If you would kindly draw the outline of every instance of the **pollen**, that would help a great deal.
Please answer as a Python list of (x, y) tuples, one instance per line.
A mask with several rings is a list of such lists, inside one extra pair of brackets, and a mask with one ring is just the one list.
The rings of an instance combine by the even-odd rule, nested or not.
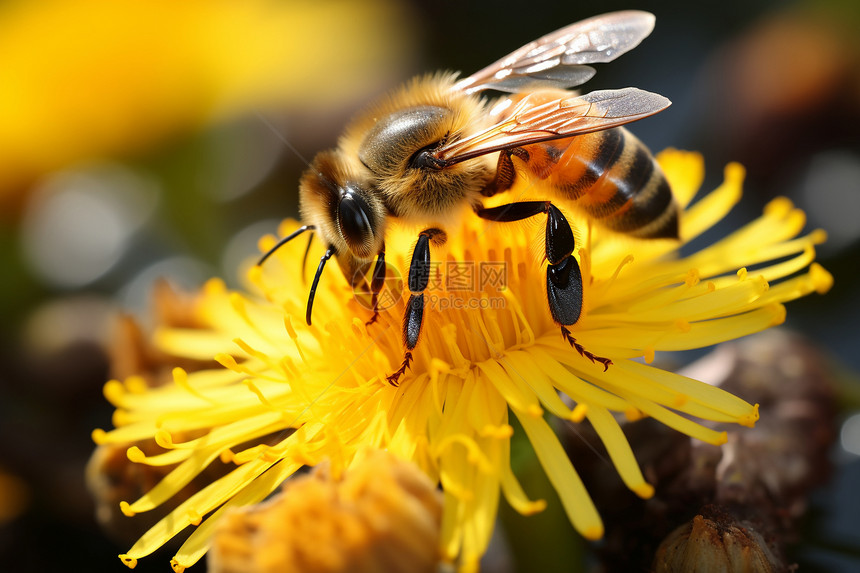
[(120, 509), (125, 516), (132, 517), (137, 513), (132, 510), (129, 503), (125, 501), (120, 501)]
[(810, 267), (810, 279), (814, 286), (814, 290), (819, 294), (825, 294), (832, 288), (833, 282), (833, 275), (817, 263), (813, 263)]
[(573, 422), (578, 423), (582, 422), (585, 418), (587, 414), (588, 410), (588, 404), (577, 404), (575, 408), (571, 412), (569, 419)]
[(631, 407), (624, 410), (624, 415), (627, 420), (631, 422), (634, 422), (645, 418), (646, 416), (643, 412), (636, 408)]
[(649, 499), (654, 496), (655, 490), (653, 486), (647, 483), (643, 483), (633, 488), (632, 489), (635, 494), (642, 499)]
[(127, 449), (127, 456), (129, 460), (135, 463), (142, 463), (146, 458), (144, 453), (138, 446), (134, 446)]
[(582, 532), (583, 537), (588, 540), (593, 541), (600, 540), (603, 536), (604, 530), (602, 526), (593, 526), (595, 527), (590, 527), (583, 531)]

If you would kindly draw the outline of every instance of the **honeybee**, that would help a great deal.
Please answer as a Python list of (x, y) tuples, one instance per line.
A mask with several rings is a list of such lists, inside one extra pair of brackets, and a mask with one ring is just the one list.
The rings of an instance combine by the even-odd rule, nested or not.
[[(596, 71), (587, 64), (608, 62), (638, 45), (653, 30), (655, 17), (645, 11), (623, 11), (600, 15), (565, 27), (526, 45), (480, 71), (462, 79), (443, 73), (417, 78), (357, 115), (349, 124), (335, 149), (319, 153), (300, 179), (300, 211), (304, 226), (282, 239), (260, 259), (258, 265), (282, 245), (307, 231), (318, 232), (326, 247), (312, 281), (305, 319), (310, 325), (314, 296), (326, 262), (333, 256), (353, 288), (364, 282), (371, 267), (372, 323), (378, 318), (377, 297), (385, 281), (385, 234), (387, 221), (393, 217), (421, 222), (444, 221), (468, 204), (479, 218), (504, 223), (546, 214), (547, 297), (550, 315), (575, 351), (608, 369), (612, 360), (592, 354), (576, 341), (568, 327), (580, 321), (583, 298), (583, 278), (573, 252), (576, 245), (571, 225), (551, 199), (519, 202), (488, 208), (481, 201), (510, 188), (519, 176), (537, 181), (552, 197), (571, 201), (593, 221), (612, 230), (643, 238), (678, 238), (678, 207), (662, 171), (647, 148), (621, 125), (655, 114), (671, 104), (665, 97), (634, 88), (597, 91), (580, 96), (568, 90), (589, 80)], [(387, 378), (395, 386), (408, 368), (420, 336), (430, 272), (431, 246), (445, 243), (445, 230), (431, 225), (420, 232), (414, 248), (407, 280), (410, 295), (403, 320), (404, 359), (399, 369)], [(477, 95), (487, 89), (509, 94), (490, 100)]]

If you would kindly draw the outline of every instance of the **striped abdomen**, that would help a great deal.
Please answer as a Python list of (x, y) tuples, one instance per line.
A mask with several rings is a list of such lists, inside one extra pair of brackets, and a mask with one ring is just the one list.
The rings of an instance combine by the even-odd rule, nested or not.
[(622, 127), (526, 147), (529, 168), (535, 175), (551, 185), (561, 197), (577, 201), (577, 205), (594, 220), (612, 230), (643, 238), (678, 238), (678, 207), (663, 173), (650, 151), (634, 136)]

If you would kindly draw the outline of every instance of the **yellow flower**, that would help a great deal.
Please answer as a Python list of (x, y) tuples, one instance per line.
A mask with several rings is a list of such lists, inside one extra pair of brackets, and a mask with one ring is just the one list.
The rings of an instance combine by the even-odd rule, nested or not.
[(104, 155), (136, 152), (158, 140), (258, 106), (320, 104), (348, 94), (351, 98), (373, 89), (400, 57), (406, 36), (397, 8), (389, 0), (316, 2), (309, 0), (249, 0), (238, 2), (147, 0), (48, 0), (41, 2), (7, 2), (0, 6), (0, 175), (0, 204), (11, 193), (47, 171)]
[(313, 473), (289, 480), (283, 492), (266, 503), (248, 508), (237, 508), (225, 515), (216, 529), (213, 546), (208, 559), (209, 570), (215, 573), (277, 571), (283, 573), (367, 573), (384, 571), (388, 573), (430, 573), (437, 570), (438, 556), (436, 551), (442, 514), (441, 496), (427, 476), (410, 463), (400, 460), (388, 453), (373, 450), (336, 480), (324, 465)]
[[(173, 560), (177, 570), (194, 563), (207, 551), (215, 522), (231, 507), (259, 502), (301, 467), (328, 461), (335, 473), (346, 470), (364, 448), (383, 448), (421, 468), (445, 492), (440, 547), (442, 558), (467, 571), (475, 569), (490, 540), (501, 493), (523, 515), (542, 510), (546, 502), (529, 499), (511, 469), (511, 413), (517, 418), (575, 528), (589, 540), (602, 536), (601, 518), (543, 413), (576, 423), (587, 419), (599, 435), (626, 486), (643, 498), (653, 495), (613, 414), (622, 413), (632, 420), (646, 415), (700, 440), (720, 445), (727, 435), (699, 424), (695, 418), (753, 426), (758, 408), (719, 389), (650, 365), (656, 352), (699, 348), (760, 331), (785, 320), (783, 302), (830, 288), (831, 276), (814, 261), (814, 245), (825, 239), (822, 230), (799, 236), (806, 218), (785, 199), (773, 200), (760, 218), (715, 243), (682, 257), (678, 250), (722, 219), (740, 197), (743, 168), (734, 164), (727, 167), (723, 185), (689, 206), (704, 177), (700, 155), (671, 151), (659, 157), (681, 206), (681, 241), (628, 239), (593, 228), (572, 213), (568, 216), (580, 233), (578, 253), (585, 283), (585, 316), (570, 330), (587, 350), (613, 361), (608, 370), (573, 351), (551, 319), (542, 287), (545, 275), (540, 258), (541, 220), (523, 224), (490, 224), (468, 216), (448, 230), (449, 244), (433, 258), (456, 264), (439, 266), (437, 278), (450, 280), (459, 262), (503, 262), (504, 280), (477, 281), (472, 290), (431, 289), (423, 332), (411, 368), (395, 388), (385, 381), (403, 359), (401, 324), (405, 302), (395, 296), (376, 324), (365, 327), (370, 312), (338, 273), (325, 274), (316, 297), (313, 327), (303, 323), (307, 284), (299, 274), (304, 244), (290, 243), (248, 274), (253, 294), (229, 293), (219, 280), (210, 281), (199, 296), (199, 320), (210, 329), (164, 328), (155, 333), (156, 343), (169, 354), (199, 359), (215, 357), (224, 368), (190, 373), (175, 369), (173, 385), (148, 390), (134, 380), (108, 382), (104, 393), (116, 407), (115, 430), (94, 432), (96, 443), (122, 444), (153, 437), (165, 452), (151, 457), (131, 447), (128, 457), (143, 464), (180, 464), (144, 497), (121, 506), (128, 516), (147, 511), (166, 501), (216, 457), (236, 464), (236, 469), (193, 496), (143, 536), (122, 558), (130, 565), (190, 525), (197, 526)], [(416, 229), (392, 224), (386, 237), (387, 258), (405, 274)], [(498, 201), (541, 193), (539, 189), (515, 188)], [(263, 446), (242, 444), (269, 435)], [(181, 435), (201, 436), (181, 443), (172, 437)], [(270, 236), (260, 243), (264, 250), (275, 242)], [(289, 221), (281, 232), (297, 228)]]

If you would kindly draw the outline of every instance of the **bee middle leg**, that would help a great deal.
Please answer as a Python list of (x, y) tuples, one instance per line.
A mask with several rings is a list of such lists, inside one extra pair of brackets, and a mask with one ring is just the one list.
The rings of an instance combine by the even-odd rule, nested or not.
[(424, 293), (429, 283), (431, 268), (431, 261), (430, 244), (443, 245), (447, 239), (447, 235), (443, 230), (436, 228), (429, 228), (421, 232), (413, 252), (408, 274), (408, 285), (410, 294), (403, 320), (403, 338), (406, 349), (403, 361), (399, 369), (387, 377), (387, 381), (393, 386), (398, 386), (400, 378), (409, 367), (413, 358), (412, 352), (417, 344), (423, 321), (423, 313), (425, 305), (425, 298)]
[(595, 363), (602, 363), (605, 372), (612, 363), (610, 359), (593, 354), (576, 341), (567, 327), (576, 324), (581, 316), (583, 300), (583, 282), (580, 267), (573, 254), (575, 247), (575, 238), (570, 225), (560, 210), (549, 201), (523, 201), (490, 208), (478, 207), (474, 210), (478, 216), (484, 219), (499, 222), (511, 222), (526, 219), (543, 213), (547, 215), (545, 238), (545, 255), (548, 262), (546, 287), (549, 307), (553, 320), (558, 324), (565, 339), (579, 354)]

